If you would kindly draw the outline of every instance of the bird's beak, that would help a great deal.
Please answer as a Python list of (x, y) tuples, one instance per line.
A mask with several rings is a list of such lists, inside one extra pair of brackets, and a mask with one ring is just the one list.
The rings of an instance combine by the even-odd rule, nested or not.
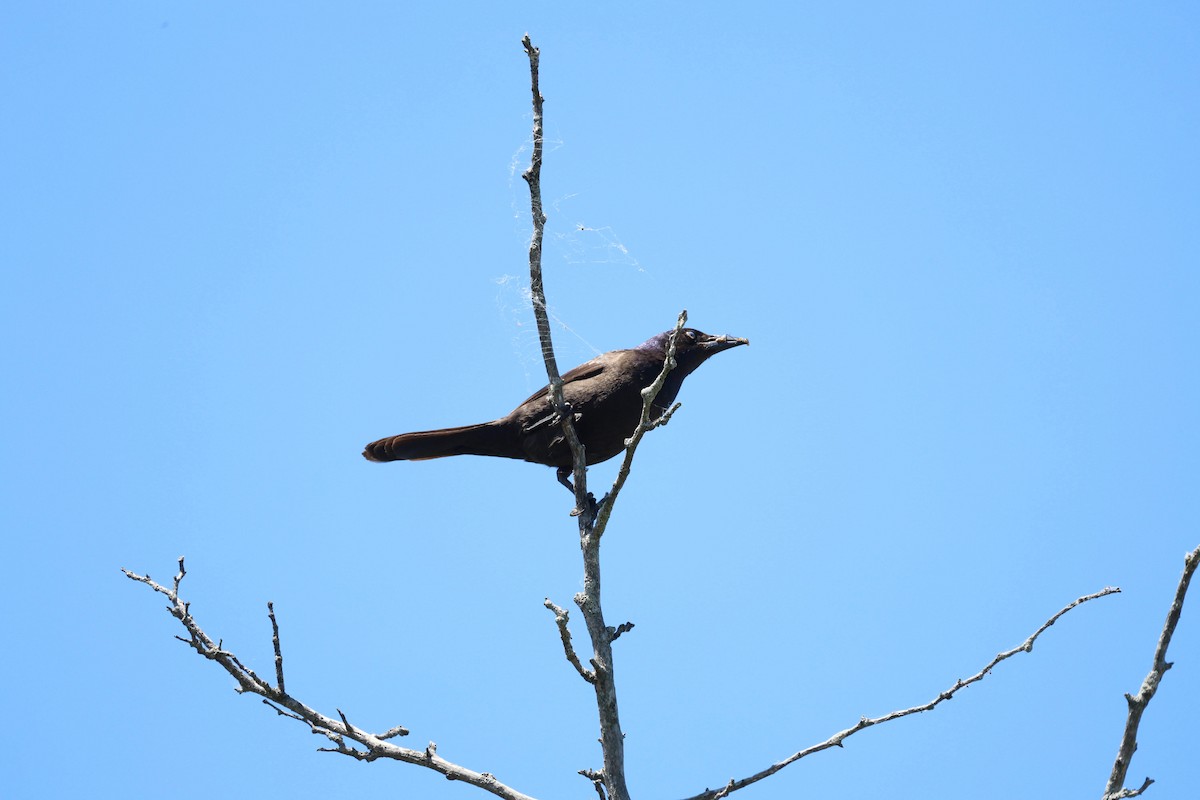
[(741, 345), (749, 345), (749, 340), (745, 338), (739, 338), (726, 335), (718, 336), (707, 336), (699, 342), (705, 351), (711, 354), (719, 352)]

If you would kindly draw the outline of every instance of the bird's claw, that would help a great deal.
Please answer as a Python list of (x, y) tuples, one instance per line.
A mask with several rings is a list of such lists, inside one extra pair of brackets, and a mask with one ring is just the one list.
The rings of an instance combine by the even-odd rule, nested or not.
[(573, 422), (578, 423), (582, 418), (582, 413), (575, 411), (572, 405), (564, 400), (561, 406), (555, 407), (552, 413), (551, 422), (554, 426), (562, 426), (564, 419), (570, 418)]
[[(589, 492), (587, 496), (587, 501), (589, 516), (594, 520), (597, 514), (599, 506), (593, 493)], [(575, 517), (579, 516), (584, 512), (577, 507), (570, 512), (570, 516)]]
[[(559, 467), (556, 474), (558, 482), (574, 494), (576, 489), (570, 479), (572, 471), (570, 468), (563, 467)], [(599, 505), (593, 493), (588, 492), (587, 499), (587, 505), (592, 519), (594, 519), (597, 513)], [(570, 516), (575, 517), (580, 516), (584, 511), (577, 506), (570, 512)]]

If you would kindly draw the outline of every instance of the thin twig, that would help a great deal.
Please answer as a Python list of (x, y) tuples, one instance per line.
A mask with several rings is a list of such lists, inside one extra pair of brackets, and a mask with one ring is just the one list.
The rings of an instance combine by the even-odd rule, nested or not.
[(1188, 587), (1200, 561), (1200, 546), (1185, 556), (1185, 565), (1154, 652), (1152, 667), (1136, 695), (1125, 695), (1128, 707), (1127, 720), (1118, 753), (1103, 795), (1103, 800), (1118, 800), (1142, 794), (1154, 781), (1147, 777), (1140, 788), (1135, 790), (1123, 788), (1132, 757), (1137, 748), (1137, 734), (1141, 719), (1146, 707), (1155, 694), (1164, 675), (1173, 665), (1166, 660), (1167, 650), (1179, 620)]
[(651, 413), (654, 401), (665, 384), (668, 374), (677, 365), (674, 358), (676, 347), (676, 338), (687, 322), (687, 311), (683, 310), (678, 316), (676, 326), (669, 336), (667, 353), (662, 369), (656, 379), (641, 392), (643, 404), (640, 420), (634, 431), (626, 441), (625, 453), (616, 478), (612, 487), (599, 503), (595, 527), (597, 537), (602, 536), (611, 514), (614, 504), (630, 473), (633, 459), (637, 446), (647, 432), (665, 424), (680, 406), (678, 403), (659, 417), (652, 420)]
[[(206, 634), (188, 610), (188, 604), (179, 595), (180, 582), (186, 573), (180, 557), (180, 569), (172, 588), (163, 587), (148, 576), (122, 570), (131, 580), (145, 584), (155, 592), (166, 596), (170, 602), (166, 610), (184, 625), (190, 638), (178, 637), (206, 658), (219, 664), (237, 681), (237, 691), (262, 696), (264, 703), (281, 715), (308, 725), (313, 733), (327, 738), (336, 746), (319, 748), (323, 752), (336, 752), (365, 762), (383, 758), (419, 765), (433, 770), (452, 780), (459, 780), (478, 787), (506, 800), (534, 800), (528, 796), (498, 781), (490, 773), (480, 773), (446, 760), (436, 754), (436, 746), (432, 744), (424, 751), (399, 747), (386, 740), (409, 733), (407, 729), (398, 726), (380, 735), (374, 735), (351, 725), (339, 709), (339, 721), (323, 715), (284, 692), (282, 675), (277, 672), (278, 687), (272, 686), (246, 667), (236, 656)], [(350, 746), (347, 739), (366, 749), (360, 750)], [(280, 659), (276, 665), (282, 669)]]
[(590, 780), (598, 796), (598, 800), (606, 800), (603, 774), (589, 769), (578, 770), (578, 774)]
[(396, 726), (380, 734), (376, 737), (382, 740), (387, 740), (393, 738), (405, 736), (409, 735), (409, 730), (402, 726)]
[(268, 602), (269, 617), (272, 628), (272, 641), (274, 652), (276, 677), (277, 679), (277, 689), (282, 694), (286, 694), (284, 679), (283, 664), (278, 624), (274, 613), (273, 602)]
[(925, 704), (892, 712), (876, 718), (863, 717), (853, 726), (835, 734), (823, 742), (804, 749), (746, 778), (732, 779), (719, 790), (707, 789), (687, 800), (722, 800), (733, 792), (764, 779), (806, 756), (834, 747), (840, 747), (845, 739), (866, 728), (914, 714), (931, 710), (943, 702), (950, 699), (961, 689), (983, 679), (996, 665), (1020, 652), (1031, 652), (1036, 639), (1066, 613), (1084, 603), (1101, 597), (1120, 592), (1120, 588), (1108, 587), (1098, 592), (1078, 598), (1055, 614), (1021, 644), (996, 656), (978, 672), (965, 680), (960, 679), (949, 689), (941, 693), (933, 700)]
[(572, 664), (583, 679), (590, 684), (594, 684), (596, 680), (595, 672), (584, 668), (573, 646), (571, 634), (568, 627), (569, 615), (567, 611), (546, 598), (544, 602), (545, 607), (553, 612), (567, 660)]
[(1126, 798), (1137, 797), (1144, 793), (1155, 781), (1147, 776), (1141, 786), (1137, 789), (1130, 789), (1126, 788), (1111, 794), (1105, 794), (1105, 800), (1123, 800)]
[(557, 366), (546, 305), (541, 259), (546, 218), (543, 208), (540, 187), (541, 168), (543, 160), (543, 99), (539, 86), (540, 50), (533, 45), (527, 33), (521, 40), (530, 64), (533, 116), (531, 164), (522, 175), (529, 187), (533, 228), (529, 250), (531, 300), (544, 362), (548, 376), (551, 402), (557, 414), (572, 455), (572, 474), (581, 534), (585, 527), (591, 523), (592, 509), (588, 497), (586, 482), (586, 456), (574, 425), (574, 415), (564, 402), (562, 379)]
[(628, 621), (614, 628), (610, 628), (610, 641), (615, 642), (622, 634), (631, 630), (636, 626), (632, 621)]
[(529, 254), (531, 278), (531, 296), (550, 387), (551, 400), (557, 413), (572, 454), (572, 470), (581, 547), (584, 563), (584, 590), (574, 598), (582, 611), (593, 647), (592, 672), (600, 725), (600, 738), (604, 759), (603, 783), (610, 800), (628, 800), (624, 769), (624, 739), (618, 715), (610, 636), (604, 622), (600, 601), (599, 531), (596, 527), (595, 508), (587, 491), (586, 478), (586, 457), (574, 426), (573, 413), (563, 400), (562, 383), (554, 357), (547, 312), (541, 266), (542, 245), (545, 221), (540, 192), (540, 176), (543, 153), (543, 101), (539, 87), (539, 68), (540, 52), (526, 35), (521, 41), (529, 58), (533, 104), (533, 149), (530, 167), (523, 175), (530, 188), (533, 229)]

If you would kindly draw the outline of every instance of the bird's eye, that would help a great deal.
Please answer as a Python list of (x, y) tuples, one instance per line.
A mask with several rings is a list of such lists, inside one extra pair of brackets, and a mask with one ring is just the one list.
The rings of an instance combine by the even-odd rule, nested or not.
[(694, 342), (696, 339), (696, 335), (695, 331), (689, 330), (686, 333), (689, 339)]

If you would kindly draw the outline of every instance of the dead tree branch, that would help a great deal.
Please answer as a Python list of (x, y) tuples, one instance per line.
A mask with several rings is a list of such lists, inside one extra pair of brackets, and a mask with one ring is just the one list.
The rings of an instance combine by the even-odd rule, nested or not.
[(639, 422), (629, 438), (625, 441), (626, 449), (618, 474), (611, 489), (599, 503), (595, 527), (595, 535), (598, 540), (606, 528), (615, 502), (631, 470), (633, 458), (638, 445), (646, 433), (667, 423), (672, 415), (682, 406), (678, 402), (659, 417), (651, 420), (651, 413), (655, 399), (665, 384), (667, 376), (676, 365), (674, 360), (677, 336), (687, 323), (687, 312), (685, 308), (678, 316), (676, 325), (669, 338), (667, 355), (661, 371), (651, 385), (642, 390), (643, 406)]
[(547, 598), (544, 602), (545, 607), (554, 613), (567, 660), (572, 664), (583, 679), (590, 684), (594, 684), (596, 679), (595, 673), (583, 666), (572, 644), (572, 638), (568, 627), (569, 615), (566, 610), (558, 606)]
[(1125, 695), (1128, 707), (1127, 720), (1118, 753), (1103, 796), (1103, 800), (1118, 800), (1141, 795), (1154, 781), (1148, 776), (1137, 790), (1124, 788), (1129, 766), (1137, 747), (1137, 732), (1145, 709), (1155, 694), (1164, 675), (1173, 665), (1166, 660), (1167, 650), (1180, 618), (1185, 597), (1190, 581), (1200, 562), (1200, 546), (1185, 556), (1185, 565), (1154, 652), (1152, 667), (1136, 695)]
[(931, 710), (943, 702), (950, 699), (961, 689), (983, 679), (996, 665), (1020, 652), (1031, 652), (1036, 639), (1066, 613), (1083, 603), (1108, 595), (1120, 592), (1120, 588), (1108, 587), (1098, 592), (1078, 598), (1051, 617), (1027, 639), (1016, 647), (998, 654), (978, 672), (965, 680), (959, 679), (955, 684), (928, 703), (892, 712), (876, 718), (863, 717), (853, 726), (835, 734), (823, 742), (804, 749), (748, 777), (741, 779), (732, 779), (720, 789), (714, 790), (708, 789), (686, 800), (721, 800), (733, 792), (773, 775), (789, 765), (809, 755), (834, 747), (841, 747), (844, 740), (863, 729), (914, 714)]
[(272, 604), (268, 604), (275, 658), (276, 686), (260, 678), (233, 654), (205, 633), (190, 612), (189, 604), (179, 596), (180, 583), (186, 574), (184, 559), (179, 557), (179, 570), (170, 589), (156, 582), (148, 576), (121, 569), (129, 579), (145, 584), (168, 599), (167, 611), (184, 626), (189, 638), (178, 637), (202, 656), (219, 664), (238, 684), (237, 692), (262, 696), (264, 703), (281, 715), (307, 724), (312, 733), (323, 736), (335, 746), (318, 748), (323, 752), (335, 752), (363, 761), (389, 759), (422, 766), (440, 773), (450, 780), (458, 780), (478, 787), (506, 800), (534, 800), (528, 796), (498, 781), (493, 775), (474, 771), (438, 756), (433, 742), (422, 751), (392, 745), (388, 740), (409, 734), (407, 729), (399, 725), (379, 734), (373, 734), (352, 725), (339, 708), (337, 720), (321, 714), (287, 693), (284, 688), (283, 666), (278, 627)]
[(590, 524), (593, 512), (586, 485), (586, 457), (574, 425), (574, 415), (563, 399), (562, 379), (557, 366), (547, 311), (541, 262), (546, 217), (543, 208), (540, 187), (541, 168), (543, 160), (543, 99), (539, 86), (539, 49), (533, 46), (527, 33), (522, 40), (530, 64), (533, 116), (531, 164), (522, 175), (529, 187), (533, 228), (529, 251), (531, 303), (533, 308), (543, 358), (549, 381), (551, 402), (571, 451), (573, 463), (572, 475), (581, 535), (585, 526)]
[[(533, 230), (529, 254), (532, 302), (550, 386), (551, 399), (572, 453), (572, 472), (581, 545), (584, 561), (584, 590), (573, 598), (582, 611), (593, 647), (592, 670), (584, 670), (576, 657), (571, 663), (594, 688), (597, 702), (604, 767), (596, 786), (605, 790), (610, 800), (628, 800), (624, 769), (624, 739), (619, 720), (611, 644), (613, 638), (604, 622), (601, 606), (601, 586), (599, 562), (599, 533), (595, 527), (596, 506), (586, 490), (586, 455), (575, 430), (573, 412), (563, 401), (562, 383), (553, 353), (541, 266), (541, 258), (545, 219), (541, 200), (540, 179), (543, 151), (543, 99), (539, 87), (539, 52), (527, 34), (521, 41), (529, 58), (533, 108), (533, 147), (530, 167), (522, 174), (530, 189)], [(565, 630), (565, 616), (558, 626), (570, 661), (572, 652)]]

